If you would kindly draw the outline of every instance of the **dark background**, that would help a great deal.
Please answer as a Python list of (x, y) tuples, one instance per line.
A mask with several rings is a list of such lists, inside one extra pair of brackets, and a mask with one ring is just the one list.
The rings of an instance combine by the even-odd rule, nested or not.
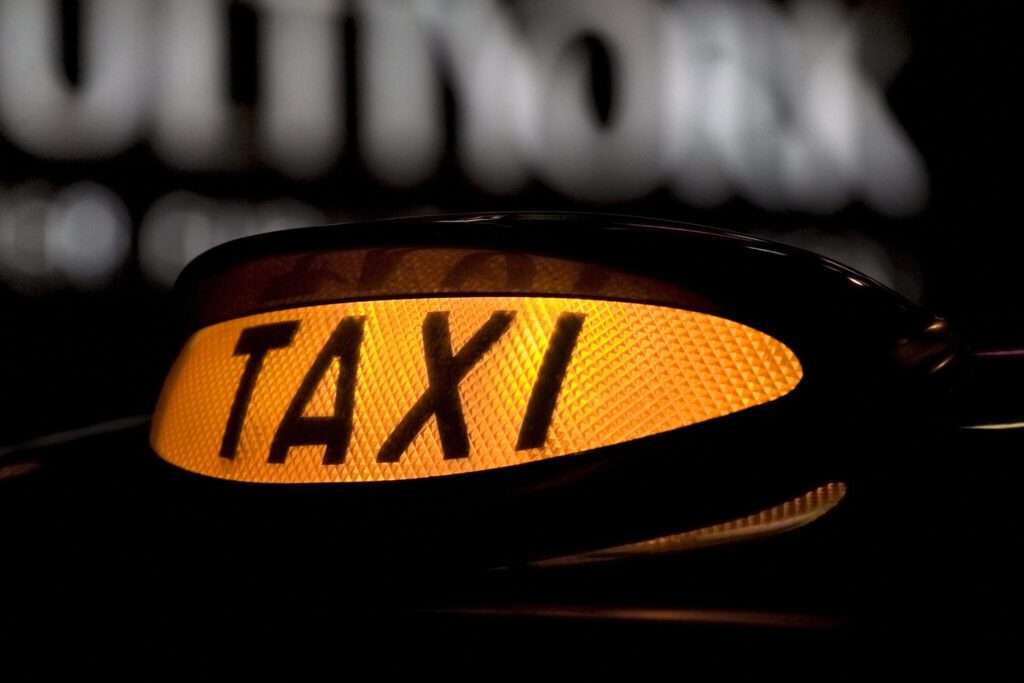
[[(85, 0), (0, 0), (0, 376), (0, 444), (122, 416), (150, 413), (164, 373), (182, 341), (168, 287), (185, 260), (218, 242), (261, 230), (388, 216), (487, 210), (586, 210), (650, 216), (701, 223), (766, 236), (824, 253), (863, 271), (950, 320), (973, 348), (1011, 348), (1024, 338), (1016, 220), (1020, 110), (1010, 104), (1020, 79), (1012, 45), (1020, 29), (1011, 2), (745, 2), (547, 3), (390, 3), (371, 13), (368, 3), (294, 3), (289, 6), (232, 1), (143, 3), (134, 0), (147, 31), (140, 53), (113, 51), (112, 62), (147, 71), (112, 77), (109, 94), (136, 88), (147, 101), (105, 148), (99, 134), (119, 113), (89, 117), (81, 111), (117, 100), (118, 94), (82, 105), (96, 81), (88, 50), (130, 15), (110, 2), (112, 20), (90, 34), (87, 20), (101, 3)], [(847, 168), (846, 180), (822, 181), (821, 196), (779, 189), (775, 156), (754, 177), (754, 191), (729, 166), (719, 194), (674, 190), (677, 172), (655, 157), (670, 144), (671, 114), (653, 129), (632, 105), (663, 86), (665, 60), (648, 32), (676, 22), (692, 30), (683, 42), (700, 49), (675, 63), (683, 72), (707, 77), (686, 96), (706, 105), (731, 74), (742, 74), (739, 104), (707, 110), (690, 137), (699, 148), (714, 117), (757, 110), (749, 95), (758, 87), (772, 107), (775, 128), (734, 129), (708, 151), (679, 153), (696, 179), (720, 177), (729, 143), (749, 160), (780, 131), (794, 129), (805, 148), (821, 153), (825, 169)], [(466, 159), (468, 89), (458, 70), (474, 61), (438, 28), (474, 35), (473, 15), (482, 8), (495, 8), (524, 53), (535, 56), (533, 128), (544, 130), (539, 148), (511, 147), (521, 155), (522, 182), (489, 185)], [(306, 14), (285, 37), (295, 46), (318, 44), (311, 31), (322, 31), (338, 49), (324, 70), (337, 92), (316, 104), (295, 104), (278, 119), (285, 141), (309, 152), (284, 162), (268, 151), (260, 127), (267, 108), (271, 12)], [(839, 61), (881, 99), (884, 114), (923, 171), (916, 186), (898, 163), (886, 161), (884, 140), (865, 152), (880, 133), (863, 111), (863, 90), (818, 90), (809, 66), (825, 64), (843, 39), (853, 46)], [(427, 125), (426, 136), (373, 125), (375, 86), (391, 82), (427, 85), (423, 102), (408, 93), (403, 121)], [(813, 112), (819, 122), (854, 120), (845, 163), (799, 117)], [(560, 143), (573, 135), (544, 104), (566, 99), (589, 117), (591, 144)], [(331, 106), (338, 131), (333, 153), (317, 157), (318, 143), (304, 137), (321, 106)], [(227, 104), (229, 124), (207, 139), (188, 108), (213, 100)], [(369, 48), (381, 34), (388, 37), (406, 59), (370, 65)], [(483, 68), (483, 82), (514, 89), (507, 58)], [(22, 36), (51, 60), (43, 70), (11, 36)], [(198, 6), (219, 22), (174, 23)], [(36, 85), (52, 83), (64, 99), (51, 107)], [(308, 62), (287, 72), (282, 83), (311, 78)], [(189, 89), (214, 70), (214, 96)], [(204, 60), (201, 26), (209, 27), (211, 51), (223, 61)], [(828, 176), (798, 158), (793, 167), (817, 180)], [(162, 139), (161, 107), (179, 127)], [(892, 190), (884, 201), (863, 190), (867, 186)], [(557, 24), (566, 38), (549, 39), (544, 31)], [(40, 20), (27, 7), (53, 8)], [(424, 140), (429, 162), (417, 161)], [(50, 40), (33, 40), (45, 28)]]

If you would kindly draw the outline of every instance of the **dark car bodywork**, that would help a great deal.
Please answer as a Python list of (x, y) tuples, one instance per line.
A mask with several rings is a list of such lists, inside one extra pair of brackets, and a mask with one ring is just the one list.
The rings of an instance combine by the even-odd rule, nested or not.
[[(271, 485), (214, 480), (173, 467), (151, 451), (144, 421), (55, 445), (37, 444), (1, 453), (0, 508), (6, 521), (4, 581), (10, 597), (3, 622), (12, 659), (20, 665), (49, 667), (55, 650), (86, 663), (127, 667), (126, 651), (185, 672), (430, 672), (479, 676), (620, 673), (734, 676), (827, 669), (829, 677), (861, 679), (895, 657), (900, 667), (943, 662), (938, 646), (969, 665), (977, 652), (1000, 653), (1013, 632), (1004, 627), (1014, 592), (1005, 540), (1013, 538), (1012, 505), (994, 455), (1011, 449), (1013, 431), (962, 431), (972, 373), (949, 326), (853, 270), (797, 249), (707, 228), (584, 215), (498, 214), (447, 217), (301, 230), (247, 239), (213, 250), (189, 267), (177, 284), (184, 332), (259, 311), (331, 301), (412, 296), (561, 295), (641, 301), (711, 313), (767, 332), (793, 349), (806, 370), (798, 389), (778, 401), (690, 427), (568, 458), (470, 475), (354, 485)], [(833, 511), (791, 532), (676, 554), (564, 566), (537, 566), (537, 561), (714, 525), (763, 510), (829, 482), (843, 482), (848, 492)], [(409, 251), (430, 262), (456, 250), (463, 269), (408, 288)], [(576, 269), (574, 276), (544, 281), (524, 275), (537, 258)], [(332, 253), (365, 252), (360, 272), (332, 271)], [(507, 277), (489, 277), (490, 261)]]

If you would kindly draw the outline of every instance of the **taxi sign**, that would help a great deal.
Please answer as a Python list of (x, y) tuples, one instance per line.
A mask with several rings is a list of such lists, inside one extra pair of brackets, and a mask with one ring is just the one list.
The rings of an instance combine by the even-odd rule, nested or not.
[(186, 344), (167, 381), (153, 423), (152, 444), (160, 456), (183, 469), (218, 478), (265, 483), (363, 482), (421, 478), (491, 470), (581, 453), (717, 418), (780, 398), (795, 389), (802, 376), (800, 361), (783, 343), (748, 326), (716, 316), (663, 306), (580, 298), (479, 296), (415, 298), (338, 303), (267, 312), (214, 324), (195, 333)]

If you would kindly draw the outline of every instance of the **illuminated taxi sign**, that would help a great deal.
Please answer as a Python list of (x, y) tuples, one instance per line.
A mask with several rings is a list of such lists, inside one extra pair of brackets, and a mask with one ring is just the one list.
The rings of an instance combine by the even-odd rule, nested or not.
[(516, 296), (418, 298), (326, 304), (252, 315), (202, 328), (188, 340), (168, 378), (154, 417), (151, 440), (158, 454), (171, 463), (199, 474), (240, 481), (274, 483), (316, 483), (400, 480), (483, 471), (571, 455), (676, 429), (772, 401), (790, 392), (802, 378), (801, 364), (783, 343), (747, 326), (711, 315), (668, 307), (604, 300)]

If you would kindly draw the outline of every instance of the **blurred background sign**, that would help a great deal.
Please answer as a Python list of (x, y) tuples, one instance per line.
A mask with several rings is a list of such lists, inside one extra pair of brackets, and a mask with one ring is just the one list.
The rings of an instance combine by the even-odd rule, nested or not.
[(158, 384), (178, 344), (167, 291), (186, 262), (214, 245), (243, 235), (327, 222), (444, 211), (560, 209), (610, 211), (700, 222), (771, 237), (830, 255), (961, 322), (968, 340), (1000, 344), (1020, 331), (1019, 286), (1007, 255), (1013, 227), (1004, 219), (1011, 183), (1000, 165), (1019, 122), (997, 94), (1015, 81), (1008, 47), (1012, 38), (1009, 4), (737, 0), (244, 0), (0, 0), (0, 292), (4, 331), (0, 345), (0, 440), (150, 409)]

